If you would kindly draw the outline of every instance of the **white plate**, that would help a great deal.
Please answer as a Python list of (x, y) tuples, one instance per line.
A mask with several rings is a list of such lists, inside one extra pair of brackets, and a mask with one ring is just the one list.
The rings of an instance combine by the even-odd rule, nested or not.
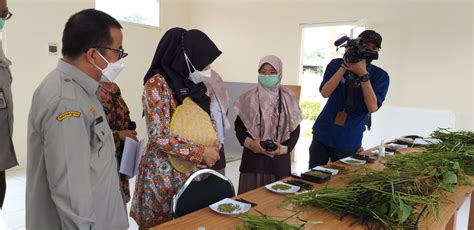
[(403, 145), (394, 143), (390, 143), (386, 145), (386, 146), (396, 150), (405, 149), (409, 147), (408, 145)]
[(364, 165), (366, 162), (367, 161), (356, 159), (351, 157), (347, 157), (339, 160), (344, 163), (349, 165), (356, 166)]
[(329, 173), (333, 175), (337, 175), (339, 171), (338, 169), (326, 168), (322, 166), (315, 166), (317, 167), (313, 167), (312, 170), (321, 171)]
[[(209, 206), (212, 210), (218, 213), (226, 215), (236, 215), (247, 212), (251, 207), (251, 204), (240, 202), (229, 198), (225, 198)], [(228, 204), (226, 203), (230, 203), (234, 205), (238, 205), (239, 207), (239, 208), (230, 213), (226, 212), (223, 212), (218, 209), (219, 205), (224, 204)]]
[(414, 140), (414, 144), (425, 145), (437, 144), (441, 142), (441, 140), (433, 138), (418, 138)]
[[(292, 185), (279, 181), (272, 183), (264, 186), (271, 191), (277, 193), (286, 194), (290, 194), (298, 192), (300, 189), (300, 187), (298, 186)], [(275, 189), (271, 187), (276, 185), (285, 185), (290, 187), (289, 189), (285, 190), (275, 190)]]

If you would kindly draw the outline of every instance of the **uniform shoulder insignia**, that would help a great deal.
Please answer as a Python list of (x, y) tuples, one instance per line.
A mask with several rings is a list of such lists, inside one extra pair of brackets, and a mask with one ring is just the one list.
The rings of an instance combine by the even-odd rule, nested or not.
[(61, 86), (61, 98), (69, 99), (73, 99), (77, 98), (75, 96), (74, 84), (72, 84), (73, 81), (69, 78), (65, 78), (63, 79), (64, 83)]
[(64, 112), (58, 115), (56, 118), (58, 121), (62, 121), (67, 118), (74, 117), (80, 117), (81, 113), (82, 112), (76, 111), (68, 111)]
[(96, 117), (97, 116), (97, 112), (95, 108), (96, 107), (91, 107), (90, 111), (93, 117)]

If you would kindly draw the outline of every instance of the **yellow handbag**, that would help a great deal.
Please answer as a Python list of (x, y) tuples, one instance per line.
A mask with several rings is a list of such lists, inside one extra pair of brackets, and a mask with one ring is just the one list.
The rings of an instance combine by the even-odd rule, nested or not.
[[(217, 133), (213, 126), (210, 116), (190, 98), (188, 97), (184, 99), (182, 104), (177, 107), (171, 119), (170, 129), (172, 134), (173, 134), (186, 139), (196, 144), (200, 144), (206, 146), (216, 145), (217, 141)], [(196, 168), (197, 164), (191, 161), (189, 161), (178, 155), (167, 154), (172, 167), (178, 171), (186, 174), (191, 172)]]

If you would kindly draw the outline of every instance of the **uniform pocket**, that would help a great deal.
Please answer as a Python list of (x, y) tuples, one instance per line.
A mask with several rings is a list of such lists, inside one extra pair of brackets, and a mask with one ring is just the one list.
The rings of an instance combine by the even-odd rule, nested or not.
[(113, 148), (109, 142), (114, 142), (108, 139), (112, 138), (110, 129), (107, 124), (105, 120), (97, 124), (95, 124), (94, 131), (96, 137), (94, 138), (93, 143), (94, 141), (93, 148), (94, 150), (91, 163), (95, 169), (101, 171), (105, 166), (110, 159), (110, 158), (115, 157)]
[[(0, 75), (4, 78), (3, 81), (5, 82), (1, 84), (4, 84), (6, 83), (11, 84), (12, 82), (12, 77), (11, 72), (8, 66), (2, 66), (1, 64), (3, 63), (0, 63)], [(1, 79), (0, 79), (1, 82), (3, 80)]]
[(9, 122), (9, 112), (7, 108), (0, 108), (0, 154), (0, 167), (0, 171), (3, 171), (14, 166), (18, 164), (16, 158), (13, 143), (11, 138), (11, 134)]
[(5, 112), (7, 108), (7, 104), (6, 95), (3, 88), (1, 86), (0, 89), (0, 110), (5, 110)]
[(96, 125), (95, 129), (95, 133), (100, 142), (104, 143), (106, 141), (107, 137), (107, 133), (108, 133), (106, 129), (102, 126)]
[(4, 128), (7, 132), (8, 134), (9, 137), (11, 134), (10, 125), (11, 127), (9, 116), (8, 104), (6, 95), (3, 88), (1, 86), (0, 89), (0, 122), (2, 131)]

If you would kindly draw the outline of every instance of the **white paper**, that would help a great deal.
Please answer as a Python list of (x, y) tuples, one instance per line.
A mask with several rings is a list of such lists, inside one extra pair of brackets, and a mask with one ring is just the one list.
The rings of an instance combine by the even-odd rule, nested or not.
[(274, 154), (273, 154), (266, 152), (264, 154), (269, 157), (274, 158)]
[(130, 138), (126, 137), (124, 145), (120, 167), (119, 172), (127, 176), (128, 179), (132, 178), (136, 175), (141, 157), (144, 143), (144, 140), (141, 140), (138, 142)]
[(3, 217), (4, 216), (6, 215), (2, 212), (2, 209), (0, 209), (0, 229), (9, 230), (11, 230), (11, 228), (9, 228), (6, 226), (6, 222)]

